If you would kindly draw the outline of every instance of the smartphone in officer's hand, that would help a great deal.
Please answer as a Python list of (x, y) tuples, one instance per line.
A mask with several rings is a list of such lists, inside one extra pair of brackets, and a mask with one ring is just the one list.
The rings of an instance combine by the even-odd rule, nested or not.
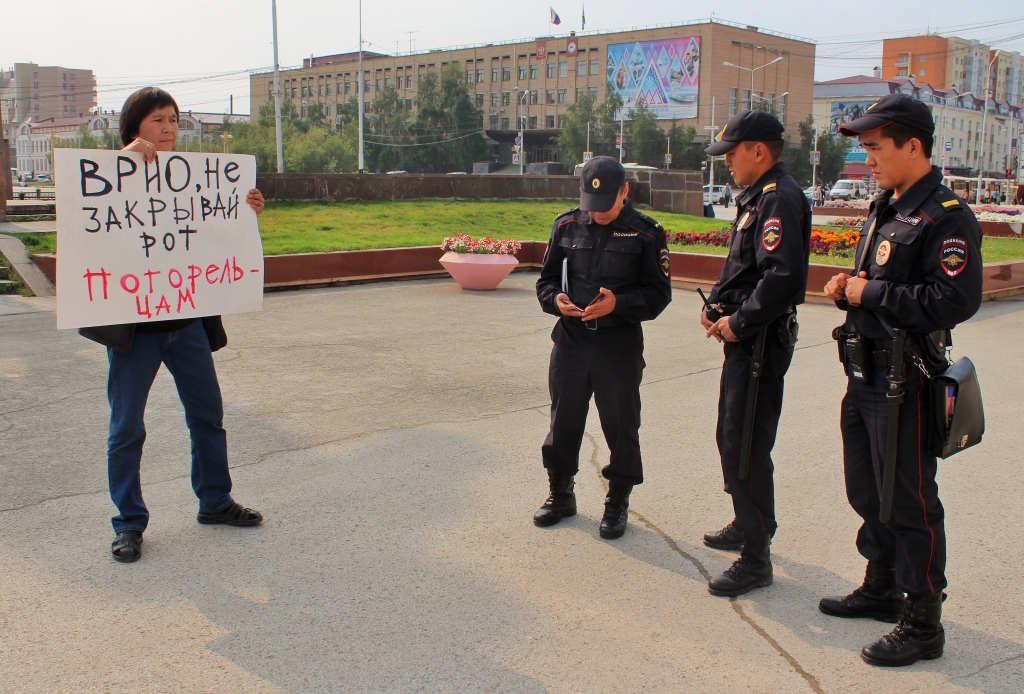
[(582, 315), (585, 311), (577, 306), (570, 300), (566, 294), (559, 294), (556, 300), (559, 306), (560, 311), (568, 315), (574, 314), (577, 315)]

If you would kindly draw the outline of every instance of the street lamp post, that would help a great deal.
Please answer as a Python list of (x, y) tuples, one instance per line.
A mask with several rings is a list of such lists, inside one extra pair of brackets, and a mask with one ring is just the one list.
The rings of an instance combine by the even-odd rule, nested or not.
[(986, 127), (989, 92), (989, 84), (992, 66), (995, 62), (1002, 49), (997, 49), (988, 65), (985, 75), (986, 82), (984, 94), (984, 107), (981, 143), (979, 168), (978, 173), (978, 185), (976, 193), (976, 204), (980, 204), (980, 198), (985, 162), (984, 158), (987, 133)]
[(756, 68), (748, 68), (737, 65), (730, 62), (723, 62), (724, 66), (736, 68), (750, 72), (751, 76), (750, 107), (748, 110), (753, 110), (754, 88), (754, 73), (759, 70), (784, 60), (784, 56), (780, 56), (772, 61)]
[(277, 21), (276, 0), (272, 0), (273, 37), (274, 51), (274, 85), (275, 107), (275, 128), (277, 163), (277, 173), (284, 173), (282, 126), (281, 103), (281, 92), (280, 69), (278, 54)]

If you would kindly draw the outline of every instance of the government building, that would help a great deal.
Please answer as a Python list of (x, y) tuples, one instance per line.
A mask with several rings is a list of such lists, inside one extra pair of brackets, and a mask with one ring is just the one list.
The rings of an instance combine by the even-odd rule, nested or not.
[[(641, 100), (668, 130), (673, 121), (695, 127), (699, 137), (705, 137), (739, 111), (771, 105), (787, 127), (787, 137), (798, 138), (797, 124), (810, 115), (813, 101), (815, 46), (812, 41), (755, 27), (715, 20), (618, 31), (571, 33), (533, 39), (390, 55), (363, 51), (364, 112), (380, 90), (392, 85), (414, 116), (418, 84), (424, 75), (458, 63), (481, 115), (484, 133), (492, 147), (492, 157), (504, 164), (512, 163), (512, 144), (520, 127), (524, 130), (526, 163), (560, 162), (561, 155), (553, 141), (560, 131), (566, 108), (584, 94), (593, 95), (599, 105), (613, 89), (622, 97), (626, 111)], [(281, 71), (282, 98), (292, 100), (302, 116), (311, 103), (320, 103), (333, 127), (342, 127), (337, 108), (358, 93), (358, 52), (305, 59), (302, 68)], [(273, 101), (274, 77), (272, 70), (251, 75), (251, 115)]]

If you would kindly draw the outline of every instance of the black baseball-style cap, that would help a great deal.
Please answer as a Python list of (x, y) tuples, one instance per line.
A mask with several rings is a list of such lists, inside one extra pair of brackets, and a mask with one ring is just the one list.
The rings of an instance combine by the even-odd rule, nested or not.
[(714, 156), (723, 155), (735, 148), (739, 143), (747, 141), (757, 141), (761, 142), (778, 141), (783, 139), (784, 126), (777, 118), (768, 112), (757, 110), (750, 110), (738, 114), (731, 118), (723, 128), (720, 141), (714, 143), (704, 150), (708, 154)]
[(580, 209), (584, 211), (605, 212), (611, 209), (615, 204), (619, 190), (625, 184), (625, 168), (615, 159), (608, 156), (598, 156), (593, 158), (582, 168), (580, 187)]
[(845, 136), (852, 137), (897, 123), (922, 131), (929, 134), (934, 134), (935, 125), (930, 109), (924, 103), (905, 94), (892, 94), (883, 97), (869, 107), (865, 115), (839, 127), (840, 133)]

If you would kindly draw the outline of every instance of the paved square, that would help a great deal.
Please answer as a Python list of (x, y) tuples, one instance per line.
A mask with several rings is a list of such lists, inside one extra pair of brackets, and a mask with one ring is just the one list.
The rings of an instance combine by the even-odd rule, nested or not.
[(111, 505), (106, 488), (105, 350), (71, 332), (55, 331), (54, 299), (0, 298), (0, 691), (65, 691), (786, 692), (1024, 691), (1024, 483), (1021, 472), (1024, 299), (991, 302), (955, 333), (956, 353), (975, 359), (984, 389), (989, 429), (983, 444), (939, 465), (949, 544), (946, 656), (894, 672), (863, 664), (858, 648), (890, 629), (888, 624), (827, 618), (815, 609), (819, 596), (851, 591), (863, 577), (864, 562), (853, 548), (857, 519), (844, 498), (838, 416), (845, 383), (829, 333), (842, 315), (830, 306), (805, 305), (775, 453), (780, 528), (772, 549), (777, 583), (733, 602), (708, 596), (705, 578), (726, 568), (736, 555), (703, 548), (700, 535), (731, 519), (714, 443), (721, 347), (702, 336), (697, 295), (680, 290), (662, 318), (647, 324), (642, 442), (647, 481), (633, 492), (629, 531), (617, 542), (598, 539), (604, 489), (598, 470), (608, 454), (592, 407), (577, 486), (581, 514), (549, 530), (535, 529), (530, 518), (547, 493), (539, 449), (548, 424), (546, 373), (553, 318), (540, 312), (533, 290), (536, 273), (515, 273), (495, 293), (462, 292), (451, 280), (396, 282), (267, 295), (263, 313), (225, 317), (229, 346), (217, 354), (237, 500), (263, 511), (267, 523), (256, 529), (199, 526), (189, 479), (189, 440), (172, 380), (163, 369), (149, 397), (143, 487), (152, 515), (140, 563), (120, 566), (109, 558)]

